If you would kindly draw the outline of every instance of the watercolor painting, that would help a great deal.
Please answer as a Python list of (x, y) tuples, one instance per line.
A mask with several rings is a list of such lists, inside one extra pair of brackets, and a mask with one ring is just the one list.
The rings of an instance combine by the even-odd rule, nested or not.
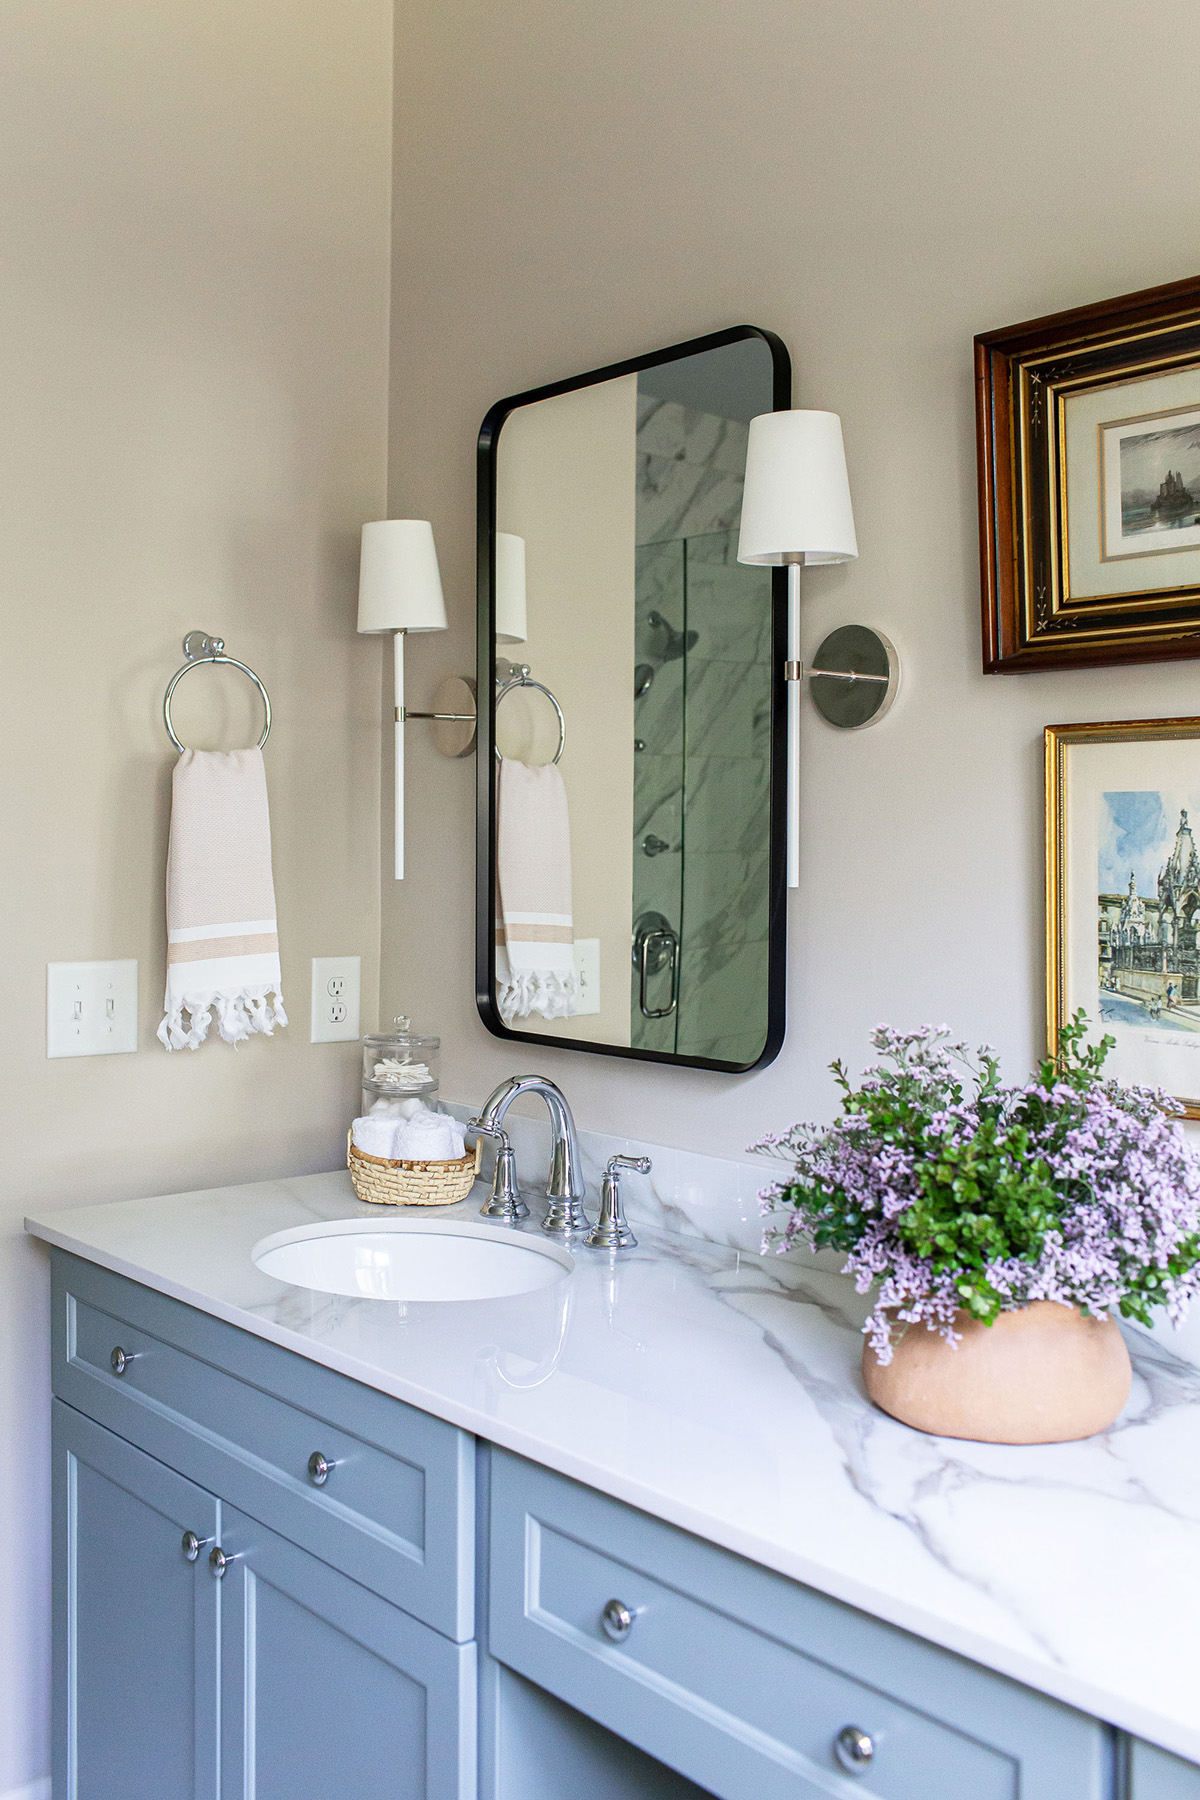
[(1200, 953), (1196, 944), (1200, 918), (1200, 865), (1192, 821), (1200, 821), (1200, 794), (1152, 791), (1105, 792), (1101, 797), (1098, 825), (1098, 945), (1100, 1013), (1105, 1028), (1119, 1037), (1130, 1030), (1200, 1034)]

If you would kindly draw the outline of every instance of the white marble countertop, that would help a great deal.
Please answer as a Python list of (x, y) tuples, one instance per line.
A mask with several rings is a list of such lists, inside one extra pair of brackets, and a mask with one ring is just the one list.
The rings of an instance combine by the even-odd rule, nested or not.
[[(865, 1398), (859, 1370), (864, 1303), (841, 1276), (791, 1259), (763, 1258), (698, 1237), (639, 1228), (640, 1248), (613, 1259), (582, 1249), (571, 1277), (543, 1291), (506, 1301), (412, 1305), (325, 1296), (266, 1278), (250, 1262), (250, 1246), (267, 1234), (311, 1221), (379, 1214), (357, 1202), (344, 1172), (41, 1214), (26, 1222), (32, 1234), (317, 1361), (1200, 1762), (1200, 1372), (1142, 1333), (1130, 1333), (1136, 1377), (1129, 1407), (1109, 1433), (1081, 1444), (1017, 1449), (929, 1438), (880, 1415)], [(476, 1216), (477, 1194), (447, 1215)]]

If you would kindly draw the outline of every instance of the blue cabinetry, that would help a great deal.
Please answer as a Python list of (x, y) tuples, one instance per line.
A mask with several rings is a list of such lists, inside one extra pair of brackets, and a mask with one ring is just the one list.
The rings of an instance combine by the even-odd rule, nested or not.
[(848, 1793), (847, 1776), (856, 1776), (858, 1793), (884, 1800), (1109, 1800), (1113, 1748), (1108, 1730), (1096, 1721), (515, 1456), (497, 1451), (491, 1470), (490, 1647), (495, 1657), (725, 1800), (807, 1800)]
[(55, 1800), (391, 1800), (772, 1800), (1200, 1800), (1200, 1768), (1114, 1733), (1107, 1725), (517, 1456), (484, 1446), (451, 1425), (91, 1264), (54, 1253)]
[(1135, 1739), (1128, 1746), (1126, 1792), (1120, 1800), (1200, 1800), (1200, 1767), (1183, 1761), (1163, 1750)]
[(215, 1542), (219, 1512), (215, 1498), (57, 1401), (53, 1407), (55, 1611), (53, 1792), (56, 1800), (127, 1800), (142, 1794), (160, 1800), (212, 1800), (216, 1786), (218, 1669), (217, 1616), (212, 1580), (200, 1550), (190, 1563), (182, 1550), (184, 1532)]
[(470, 1800), (475, 1792), (475, 1646), (455, 1644), (245, 1515), (223, 1506), (219, 1549), (226, 1562), (220, 1584), (222, 1800), (333, 1800), (344, 1793), (358, 1800)]

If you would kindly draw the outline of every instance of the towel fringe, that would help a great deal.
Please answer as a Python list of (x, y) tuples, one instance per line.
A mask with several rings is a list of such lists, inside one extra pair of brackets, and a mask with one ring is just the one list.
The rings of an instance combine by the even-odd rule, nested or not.
[[(272, 1035), (276, 1025), (285, 1027), (288, 1023), (281, 992), (273, 982), (243, 986), (237, 989), (199, 991), (189, 996), (165, 1015), (158, 1028), (157, 1037), (167, 1049), (197, 1049), (207, 1036), (215, 1008), (218, 1032), (222, 1040), (235, 1045), (255, 1034)], [(189, 1019), (186, 1028), (183, 1022), (185, 1013)]]
[(498, 956), (497, 981), (497, 1003), (504, 1025), (511, 1026), (516, 1019), (526, 1017), (535, 1012), (548, 1019), (571, 1016), (573, 1004), (578, 999), (578, 978), (575, 970), (534, 970), (513, 972), (510, 967), (506, 977), (501, 974)]

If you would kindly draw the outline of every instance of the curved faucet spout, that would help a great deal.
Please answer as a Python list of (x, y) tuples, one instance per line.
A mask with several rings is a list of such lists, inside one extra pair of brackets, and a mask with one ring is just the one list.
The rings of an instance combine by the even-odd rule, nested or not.
[(543, 1229), (558, 1236), (570, 1236), (587, 1228), (581, 1207), (586, 1191), (574, 1122), (569, 1106), (560, 1089), (546, 1078), (532, 1074), (510, 1077), (493, 1092), (481, 1111), (478, 1122), (481, 1130), (499, 1130), (512, 1103), (523, 1094), (538, 1094), (547, 1103), (552, 1129), (552, 1155), (546, 1191), (550, 1204)]

